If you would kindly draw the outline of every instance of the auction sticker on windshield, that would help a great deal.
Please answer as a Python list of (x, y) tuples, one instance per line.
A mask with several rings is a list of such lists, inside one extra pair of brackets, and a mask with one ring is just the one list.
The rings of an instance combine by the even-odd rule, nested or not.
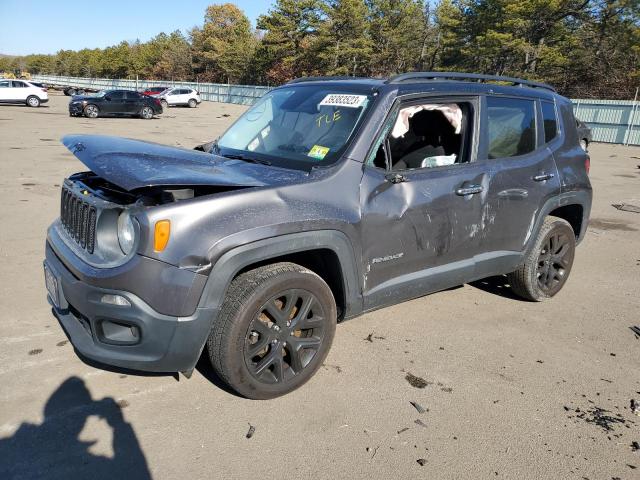
[(310, 157), (320, 160), (324, 159), (325, 155), (326, 156), (330, 149), (327, 147), (322, 146), (318, 145), (314, 145), (311, 149), (307, 155)]
[(337, 94), (328, 94), (319, 104), (319, 106), (332, 106), (353, 108), (357, 108), (361, 107), (367, 98), (365, 95)]

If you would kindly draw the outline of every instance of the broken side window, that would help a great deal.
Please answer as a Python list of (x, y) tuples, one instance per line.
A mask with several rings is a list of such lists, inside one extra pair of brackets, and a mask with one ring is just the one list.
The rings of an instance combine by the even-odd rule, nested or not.
[[(471, 130), (472, 106), (470, 102), (460, 102), (456, 103), (428, 103), (408, 106), (403, 108), (399, 111), (387, 140), (386, 148), (389, 156), (392, 170), (404, 170), (448, 166), (470, 161), (468, 142)], [(378, 154), (377, 161), (382, 159)]]

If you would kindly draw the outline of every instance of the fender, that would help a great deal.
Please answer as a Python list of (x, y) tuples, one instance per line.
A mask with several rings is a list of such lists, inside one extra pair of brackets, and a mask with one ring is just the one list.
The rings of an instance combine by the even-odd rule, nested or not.
[(238, 272), (252, 264), (284, 255), (318, 249), (329, 249), (337, 255), (341, 268), (341, 274), (346, 303), (345, 318), (349, 318), (357, 315), (362, 312), (362, 298), (359, 279), (359, 269), (351, 242), (345, 234), (336, 230), (317, 230), (289, 234), (263, 239), (234, 248), (221, 256), (213, 266), (210, 272), (201, 297), (199, 308), (211, 308), (219, 310), (223, 302), (229, 285)]
[(577, 239), (577, 243), (581, 242), (586, 232), (591, 208), (591, 191), (571, 191), (562, 193), (547, 200), (539, 211), (534, 225), (527, 238), (523, 252), (523, 258), (526, 257), (534, 246), (535, 240), (545, 218), (554, 210), (560, 207), (570, 205), (580, 205), (583, 209), (583, 217), (581, 225), (581, 230)]

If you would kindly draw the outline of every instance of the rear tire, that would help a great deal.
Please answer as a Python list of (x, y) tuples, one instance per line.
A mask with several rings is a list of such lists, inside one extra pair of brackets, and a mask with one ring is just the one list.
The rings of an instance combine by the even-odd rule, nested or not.
[(30, 107), (36, 108), (40, 106), (40, 100), (37, 96), (33, 95), (26, 98), (26, 104)]
[(153, 110), (151, 107), (147, 106), (143, 107), (140, 113), (140, 117), (144, 119), (152, 119), (153, 117)]
[(197, 101), (194, 99), (190, 99), (188, 102), (188, 106), (191, 108), (195, 108), (197, 105)]
[(75, 89), (71, 88), (67, 90), (67, 95), (72, 96), (76, 95), (76, 93), (77, 93)]
[(88, 118), (97, 118), (99, 115), (99, 109), (96, 105), (92, 104), (88, 104), (84, 109), (84, 115)]
[(212, 366), (220, 378), (239, 394), (252, 399), (269, 399), (289, 393), (308, 381), (322, 364), (330, 348), (335, 332), (337, 317), (336, 304), (330, 288), (317, 274), (297, 264), (282, 262), (257, 268), (241, 274), (232, 281), (219, 314), (213, 326), (207, 341), (207, 349)]
[(544, 221), (531, 250), (517, 270), (507, 275), (512, 290), (515, 294), (527, 300), (534, 301), (542, 301), (555, 295), (560, 291), (566, 282), (570, 273), (574, 258), (576, 241), (575, 232), (569, 223), (563, 219), (557, 217), (549, 216)]

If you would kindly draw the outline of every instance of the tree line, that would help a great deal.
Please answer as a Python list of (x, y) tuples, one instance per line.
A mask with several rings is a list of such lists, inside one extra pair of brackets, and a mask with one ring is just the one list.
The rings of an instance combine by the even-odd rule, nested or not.
[(297, 77), (332, 75), (384, 77), (407, 71), (460, 71), (521, 77), (552, 83), (563, 95), (586, 98), (631, 98), (640, 82), (640, 0), (277, 0), (268, 13), (260, 16), (254, 29), (246, 15), (232, 3), (210, 5), (206, 10), (203, 23), (187, 32), (161, 33), (146, 42), (126, 42), (103, 49), (62, 50), (52, 55), (37, 54), (18, 57), (0, 57), (0, 70), (22, 70), (37, 73), (91, 77), (127, 78), (277, 85)]

